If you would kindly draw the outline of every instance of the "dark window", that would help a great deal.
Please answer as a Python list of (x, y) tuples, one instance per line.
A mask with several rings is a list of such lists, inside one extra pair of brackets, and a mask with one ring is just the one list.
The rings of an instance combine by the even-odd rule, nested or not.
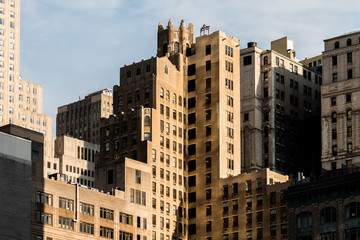
[(188, 83), (188, 92), (192, 92), (196, 90), (196, 81), (194, 78), (193, 80), (189, 80)]
[(146, 72), (150, 72), (151, 67), (149, 66), (151, 65), (146, 65)]
[(189, 176), (188, 179), (188, 186), (191, 187), (196, 186), (196, 175), (192, 176)]
[(189, 109), (192, 108), (196, 107), (196, 99), (194, 96), (193, 98), (189, 98), (188, 101), (188, 107)]
[(211, 69), (211, 61), (209, 60), (207, 61), (206, 62), (206, 71), (212, 70)]
[(206, 78), (206, 89), (210, 89), (211, 87), (211, 78)]
[(188, 67), (188, 76), (190, 76), (195, 75), (196, 71), (196, 65), (194, 64), (190, 65)]
[(141, 69), (139, 68), (137, 68), (136, 73), (136, 75), (140, 75), (141, 73)]
[(211, 120), (211, 110), (209, 109), (210, 110), (206, 110), (205, 114), (206, 112), (206, 120)]
[(350, 70), (347, 70), (347, 77), (348, 79), (352, 79), (353, 75), (353, 73), (352, 69), (348, 69)]
[(337, 56), (333, 56), (332, 59), (332, 65), (335, 66), (337, 65)]
[(188, 170), (189, 172), (192, 171), (196, 170), (196, 160), (189, 160), (188, 163)]
[(211, 94), (206, 94), (205, 97), (205, 104), (208, 105), (211, 103)]
[(195, 218), (196, 218), (196, 208), (190, 208), (188, 211), (188, 216), (190, 219)]
[(196, 139), (196, 128), (192, 128), (194, 129), (189, 129), (188, 132), (188, 140)]
[(243, 59), (244, 64), (243, 62), (243, 64), (244, 66), (249, 65), (253, 64), (252, 63), (252, 59), (251, 55), (249, 56), (245, 56)]
[(211, 168), (211, 164), (212, 160), (211, 162), (212, 158), (211, 157), (207, 157), (205, 160), (206, 164), (206, 168)]
[(331, 100), (331, 106), (336, 106), (336, 97), (332, 97)]
[(192, 144), (188, 146), (188, 155), (195, 155), (196, 153), (196, 144)]
[(206, 189), (206, 200), (208, 200), (212, 198), (211, 189)]
[(246, 113), (244, 115), (244, 122), (250, 121), (249, 120), (249, 115), (250, 114)]
[(188, 228), (189, 235), (195, 235), (196, 233), (196, 224), (190, 224)]
[(346, 94), (346, 103), (350, 103), (351, 101), (351, 94)]
[(132, 92), (128, 93), (127, 98), (127, 103), (132, 103), (132, 93), (130, 93)]
[(332, 123), (336, 123), (337, 121), (337, 113), (335, 112), (334, 111), (331, 115), (331, 121)]
[(191, 124), (195, 124), (196, 122), (196, 114), (195, 113), (191, 113), (189, 114), (188, 115), (188, 124), (190, 125)]
[(209, 126), (206, 126), (206, 136), (210, 136), (211, 134), (211, 125), (207, 125)]
[(347, 46), (351, 46), (352, 42), (351, 39), (347, 39)]
[(211, 53), (211, 45), (206, 45), (206, 50), (205, 48), (206, 55), (210, 55)]
[(211, 183), (211, 173), (206, 173), (206, 182), (207, 184)]
[(212, 142), (211, 141), (207, 141), (205, 145), (206, 145), (206, 152), (210, 152), (211, 150)]
[(127, 71), (127, 76), (128, 78), (131, 77), (131, 71)]
[(113, 170), (111, 169), (112, 170), (108, 170), (107, 175), (107, 184), (113, 184)]
[(196, 202), (196, 192), (192, 192), (188, 194), (188, 197), (189, 203)]
[(340, 48), (339, 47), (339, 42), (337, 42), (339, 41), (335, 42), (334, 47), (336, 49)]
[(268, 88), (264, 88), (264, 98), (268, 98)]
[(350, 63), (352, 62), (352, 53), (350, 52), (351, 53), (347, 53), (347, 62)]

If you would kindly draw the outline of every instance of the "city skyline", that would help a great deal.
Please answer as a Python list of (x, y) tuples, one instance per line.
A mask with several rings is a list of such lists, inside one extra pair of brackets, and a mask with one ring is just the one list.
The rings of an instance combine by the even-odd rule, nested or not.
[[(324, 5), (325, 1), (298, 3), (292, 3), (291, 8), (286, 7), (285, 1), (279, 1), (263, 4), (259, 7), (260, 1), (243, 4), (230, 1), (223, 3), (210, 2), (206, 5), (184, 1), (176, 6), (172, 3), (161, 1), (157, 4), (142, 2), (137, 4), (111, 0), (107, 0), (99, 7), (95, 1), (76, 1), (71, 4), (67, 1), (40, 1), (31, 0), (22, 2), (21, 15), (21, 60), (20, 73), (26, 79), (41, 85), (44, 90), (44, 113), (50, 115), (54, 120), (58, 106), (77, 101), (79, 97), (83, 98), (89, 93), (105, 88), (112, 88), (119, 80), (119, 70), (122, 66), (148, 58), (156, 54), (156, 29), (159, 22), (166, 24), (170, 17), (176, 25), (182, 18), (188, 23), (193, 23), (195, 36), (199, 36), (199, 29), (204, 23), (210, 26), (211, 32), (221, 29), (230, 35), (240, 39), (240, 49), (246, 48), (247, 41), (255, 41), (263, 49), (269, 49), (270, 40), (286, 36), (295, 41), (295, 48), (299, 54), (297, 59), (319, 55), (323, 50), (323, 39), (338, 35), (358, 29), (356, 22), (356, 10), (352, 9), (352, 3), (345, 5), (338, 3)], [(227, 19), (222, 18), (226, 12)]]

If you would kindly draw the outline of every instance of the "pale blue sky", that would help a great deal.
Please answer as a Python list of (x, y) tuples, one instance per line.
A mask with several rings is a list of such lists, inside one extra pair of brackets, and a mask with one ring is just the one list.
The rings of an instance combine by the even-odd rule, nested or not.
[(360, 29), (360, 3), (356, 0), (341, 1), (327, 0), (305, 0), (301, 1), (281, 0), (254, 0), (250, 1), (238, 0), (207, 1), (189, 0), (178, 1), (168, 0), (41, 0), (21, 0), (21, 58), (20, 72), (26, 80), (42, 85), (43, 89), (43, 112), (53, 118), (53, 129), (55, 129), (57, 107), (77, 100), (94, 91), (104, 88), (110, 88), (119, 83), (119, 68), (125, 65), (155, 56), (156, 50), (157, 24), (162, 21), (166, 26), (169, 18), (173, 20), (174, 26), (178, 27), (181, 19), (194, 24), (195, 37), (199, 35), (199, 28), (204, 24), (211, 25), (211, 31), (221, 30), (241, 40), (241, 48), (245, 48), (248, 41), (255, 41), (261, 49), (270, 49), (270, 41), (285, 36), (295, 41), (295, 48), (298, 60), (320, 54), (323, 49), (323, 40), (344, 33)]

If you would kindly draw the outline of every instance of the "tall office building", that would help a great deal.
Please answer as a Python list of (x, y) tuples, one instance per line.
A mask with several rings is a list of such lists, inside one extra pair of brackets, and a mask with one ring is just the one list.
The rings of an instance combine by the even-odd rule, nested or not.
[(112, 104), (113, 102), (111, 89), (105, 89), (89, 94), (83, 99), (76, 102), (59, 107), (58, 109), (56, 125), (56, 137), (64, 136), (68, 136), (80, 139), (92, 143), (99, 144), (100, 138), (99, 140), (100, 118), (108, 118), (113, 112), (113, 108)]
[(42, 114), (42, 90), (41, 86), (24, 80), (19, 73), (20, 53), (20, 0), (13, 0), (11, 1), (0, 1), (0, 126), (9, 124), (13, 124), (39, 132), (43, 133), (45, 137), (45, 144), (46, 148), (44, 153), (47, 158), (51, 159), (53, 151), (53, 142), (51, 129), (52, 121), (50, 117)]
[[(304, 171), (308, 174), (315, 170), (311, 168), (320, 156), (320, 97), (321, 99), (320, 88), (322, 77), (320, 73), (299, 63), (295, 58), (294, 41), (285, 37), (271, 42), (271, 50), (262, 50), (254, 43), (249, 43), (247, 48), (241, 50), (241, 106), (242, 162), (242, 171), (249, 171), (266, 167), (288, 174)], [(318, 163), (317, 170), (321, 167)]]
[[(158, 27), (158, 43), (157, 56), (122, 68), (120, 72), (120, 86), (114, 86), (114, 115), (101, 121), (100, 154), (96, 161), (95, 187), (107, 191), (114, 189), (126, 190), (127, 182), (132, 180), (125, 177), (126, 170), (124, 166), (126, 158), (131, 158), (151, 166), (152, 172), (151, 185), (152, 189), (151, 210), (152, 214), (151, 227), (151, 239), (238, 239), (246, 233), (265, 238), (274, 234), (280, 239), (280, 231), (286, 236), (286, 229), (280, 230), (286, 221), (280, 219), (278, 212), (283, 211), (284, 203), (280, 203), (282, 191), (286, 186), (287, 177), (266, 169), (241, 176), (240, 111), (240, 59), (239, 40), (220, 31), (209, 34), (207, 26), (203, 26), (201, 34), (194, 43), (193, 25), (186, 26), (182, 20), (179, 28), (174, 28), (171, 19), (166, 29), (161, 23)], [(267, 203), (270, 198), (269, 192), (273, 192), (272, 215), (270, 222), (270, 207)], [(257, 232), (255, 224), (251, 225), (252, 217), (261, 224), (261, 229)], [(249, 215), (247, 228), (243, 220), (238, 218), (243, 214)], [(234, 211), (215, 211), (223, 207)], [(246, 196), (237, 193), (246, 192)], [(252, 209), (252, 202), (257, 205)], [(266, 204), (262, 205), (263, 198)]]
[(360, 98), (359, 83), (360, 72), (358, 71), (360, 64), (359, 60), (360, 48), (360, 32), (358, 31), (324, 40), (325, 48), (323, 55), (323, 74), (324, 78), (322, 90), (322, 165), (324, 169), (328, 170), (340, 168), (344, 165), (349, 166), (360, 163), (360, 150), (359, 111), (360, 107), (358, 99)]

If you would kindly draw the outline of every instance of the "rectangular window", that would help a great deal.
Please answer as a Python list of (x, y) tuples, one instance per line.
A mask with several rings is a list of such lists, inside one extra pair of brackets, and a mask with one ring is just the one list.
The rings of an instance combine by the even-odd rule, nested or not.
[(188, 92), (192, 92), (196, 90), (196, 81), (194, 78), (193, 80), (189, 80), (188, 83)]
[(206, 61), (206, 71), (212, 70), (211, 69), (211, 60), (207, 60), (209, 61)]
[(89, 204), (81, 202), (80, 203), (80, 213), (83, 214), (87, 215), (94, 216), (94, 205)]
[[(111, 239), (114, 239), (114, 231), (113, 229), (102, 226), (100, 226), (100, 237)], [(126, 235), (129, 239), (131, 235), (131, 239), (132, 237), (132, 233), (129, 233), (129, 235)], [(123, 232), (121, 230), (120, 232), (120, 237)]]
[(74, 211), (74, 202), (73, 200), (61, 197), (59, 197), (59, 208), (62, 208), (67, 210)]
[(196, 74), (196, 65), (194, 64), (190, 65), (188, 67), (188, 76), (191, 76)]
[(332, 65), (335, 66), (337, 65), (337, 56), (333, 56), (332, 59)]
[(59, 216), (59, 223), (58, 227), (61, 228), (72, 230), (74, 230), (74, 224), (72, 220), (72, 219)]
[(244, 66), (249, 65), (253, 64), (252, 63), (252, 57), (250, 54), (249, 56), (245, 56), (243, 59), (243, 64)]
[(84, 222), (80, 222), (80, 232), (88, 234), (94, 235), (94, 224), (92, 224)]
[(36, 222), (39, 223), (45, 224), (47, 225), (51, 225), (52, 227), (53, 223), (53, 215), (51, 214), (39, 211), (36, 211)]
[(206, 47), (205, 52), (206, 55), (210, 55), (211, 53), (211, 45), (206, 45), (205, 49)]
[(114, 210), (109, 209), (100, 207), (100, 218), (102, 218), (110, 220), (112, 220), (113, 222), (114, 218)]

